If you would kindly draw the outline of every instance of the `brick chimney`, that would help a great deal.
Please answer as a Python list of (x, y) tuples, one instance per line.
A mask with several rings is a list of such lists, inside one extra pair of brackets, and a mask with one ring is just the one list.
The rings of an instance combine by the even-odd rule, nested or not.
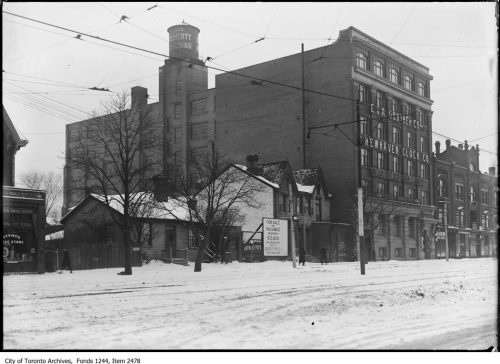
[(451, 144), (450, 138), (449, 140), (448, 138), (445, 142), (446, 146), (446, 150), (450, 148)]
[(249, 155), (246, 157), (247, 165), (247, 169), (250, 173), (254, 173), (254, 175), (257, 171), (258, 163), (259, 158), (258, 155)]
[(440, 143), (441, 142), (437, 141), (435, 142), (436, 154), (436, 155), (440, 154)]
[(142, 87), (138, 86), (136, 86), (131, 89), (131, 105), (132, 109), (136, 108), (140, 108), (146, 105), (147, 105), (147, 101), (148, 97), (147, 88)]

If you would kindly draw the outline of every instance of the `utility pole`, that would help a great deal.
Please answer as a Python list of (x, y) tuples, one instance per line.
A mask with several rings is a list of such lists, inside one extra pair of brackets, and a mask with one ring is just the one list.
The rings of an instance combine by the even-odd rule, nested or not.
[(361, 167), (361, 149), (362, 145), (361, 140), (361, 130), (360, 115), (359, 96), (356, 102), (356, 115), (358, 123), (357, 124), (357, 132), (358, 140), (357, 144), (358, 148), (357, 174), (358, 184), (357, 198), (358, 208), (358, 225), (359, 247), (359, 251), (360, 269), (361, 275), (365, 275), (364, 247), (364, 231), (363, 208), (363, 192), (362, 188)]
[(294, 218), (295, 205), (295, 201), (294, 203), (295, 198), (293, 198), (292, 192), (292, 186), (290, 182), (289, 187), (289, 200), (290, 200), (289, 204), (290, 222), (291, 244), (292, 256), (293, 268), (296, 268), (296, 259), (295, 246), (294, 221), (293, 216)]
[(306, 130), (305, 109), (305, 80), (304, 59), (304, 45), (302, 42), (301, 49), (301, 57), (302, 79), (302, 111), (303, 133), (303, 144), (302, 148), (303, 154), (303, 168), (306, 169)]
[(447, 215), (447, 202), (445, 201), (443, 201), (444, 217), (444, 221), (445, 239), (445, 251), (446, 261), (450, 260), (449, 259), (449, 249), (448, 242)]

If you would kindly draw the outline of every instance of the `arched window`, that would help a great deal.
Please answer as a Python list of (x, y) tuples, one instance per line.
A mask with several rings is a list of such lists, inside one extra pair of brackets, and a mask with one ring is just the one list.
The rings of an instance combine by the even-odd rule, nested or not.
[(470, 162), (469, 165), (469, 170), (472, 171), (476, 171), (476, 170), (475, 166), (473, 162)]
[(357, 54), (357, 65), (358, 67), (363, 69), (367, 69), (367, 56), (362, 51), (358, 51)]
[(425, 96), (425, 83), (422, 81), (418, 81), (416, 86), (416, 90), (418, 95)]
[(411, 76), (412, 75), (405, 75), (403, 79), (403, 84), (404, 88), (405, 88), (409, 90), (413, 90), (413, 80)]
[(395, 67), (391, 67), (389, 71), (389, 80), (394, 83), (399, 84), (399, 72)]
[(375, 61), (374, 62), (374, 66), (373, 64), (374, 69), (373, 70), (376, 75), (380, 77), (384, 77), (383, 70), (383, 64), (381, 61), (377, 60)]

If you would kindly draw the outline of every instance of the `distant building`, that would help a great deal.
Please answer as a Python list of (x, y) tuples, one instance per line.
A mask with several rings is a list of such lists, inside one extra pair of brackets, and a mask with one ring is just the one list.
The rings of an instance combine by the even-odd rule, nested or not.
[(3, 186), (15, 186), (15, 156), (17, 152), (21, 147), (25, 147), (28, 143), (28, 140), (21, 139), (4, 107), (3, 108)]
[[(286, 161), (273, 162), (258, 164), (258, 155), (248, 155), (246, 165), (234, 164), (227, 167), (221, 174), (228, 173), (240, 173), (254, 179), (255, 189), (253, 198), (259, 203), (259, 207), (252, 207), (236, 204), (240, 211), (243, 218), (241, 222), (242, 240), (238, 256), (240, 260), (251, 261), (257, 261), (265, 259), (263, 255), (262, 238), (262, 226), (263, 218), (270, 218), (287, 220), (289, 233), (288, 248), (288, 255), (280, 258), (291, 257), (292, 251), (291, 245), (290, 214), (295, 217), (293, 233), (295, 238), (297, 252), (303, 247), (307, 254), (319, 257), (319, 251), (323, 245), (331, 251), (331, 260), (336, 259), (336, 248), (333, 238), (333, 226), (330, 222), (330, 197), (320, 168), (306, 169), (292, 171), (290, 164)], [(294, 208), (291, 212), (292, 201)], [(240, 181), (245, 179), (236, 179)]]
[(498, 228), (498, 207), (497, 203), (498, 193), (498, 180), (494, 167), (489, 168), (488, 173), (482, 173), (479, 168), (479, 158), (480, 150), (478, 145), (470, 147), (467, 142), (452, 147), (450, 140), (446, 140), (446, 148), (442, 150), (439, 142), (435, 142), (435, 169), (436, 173), (435, 186), (436, 193), (434, 202), (438, 210), (438, 224), (435, 233), (436, 239), (435, 258), (446, 258), (446, 231), (450, 258), (492, 256), (497, 256), (498, 252), (497, 234)]
[[(181, 172), (189, 178), (192, 160), (198, 156), (206, 154), (215, 132), (214, 90), (208, 90), (208, 73), (203, 61), (199, 59), (198, 48), (198, 28), (185, 23), (168, 28), (170, 37), (169, 58), (159, 69), (159, 103), (147, 104), (148, 96), (147, 89), (137, 86), (131, 89), (131, 111), (141, 108), (147, 111), (152, 119), (154, 132), (147, 134), (147, 145), (139, 159), (148, 164), (154, 164), (149, 177), (157, 175), (171, 176), (175, 172)], [(87, 128), (91, 126), (94, 119), (86, 120), (66, 125), (66, 161), (64, 173), (64, 190), (63, 215), (86, 196), (85, 187), (91, 178), (86, 171), (75, 167), (69, 161), (72, 153), (76, 151), (81, 140), (85, 137)]]
[[(373, 260), (425, 258), (424, 247), (430, 245), (430, 232), (435, 224), (433, 199), (431, 154), (432, 118), (430, 91), (431, 76), (428, 68), (353, 27), (341, 31), (338, 39), (331, 45), (273, 60), (216, 76), (216, 105), (217, 123), (216, 148), (238, 159), (257, 152), (263, 162), (286, 158), (294, 170), (321, 164), (328, 188), (333, 195), (332, 221), (345, 228), (342, 234), (350, 251), (356, 250), (355, 237), (356, 221), (353, 217), (359, 169), (365, 198), (365, 243), (366, 255)], [(356, 146), (359, 125), (363, 143), (361, 148)], [(302, 94), (302, 63), (305, 90)], [(359, 100), (359, 123), (357, 110), (355, 100)], [(361, 167), (357, 161), (360, 152)]]
[(22, 147), (26, 146), (29, 141), (20, 138), (5, 108), (3, 108), (3, 186), (2, 190), (3, 206), (3, 228), (2, 232), (3, 244), (3, 272), (36, 272), (43, 273), (45, 268), (44, 253), (45, 197), (45, 191), (14, 187), (15, 183), (15, 154)]

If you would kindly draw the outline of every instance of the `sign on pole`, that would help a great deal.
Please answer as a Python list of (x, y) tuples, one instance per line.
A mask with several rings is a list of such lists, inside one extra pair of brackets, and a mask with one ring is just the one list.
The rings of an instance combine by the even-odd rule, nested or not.
[(288, 256), (288, 220), (279, 219), (263, 218), (263, 234), (264, 256)]
[(363, 208), (362, 189), (363, 188), (358, 188), (358, 233), (360, 237), (364, 237), (364, 225)]

